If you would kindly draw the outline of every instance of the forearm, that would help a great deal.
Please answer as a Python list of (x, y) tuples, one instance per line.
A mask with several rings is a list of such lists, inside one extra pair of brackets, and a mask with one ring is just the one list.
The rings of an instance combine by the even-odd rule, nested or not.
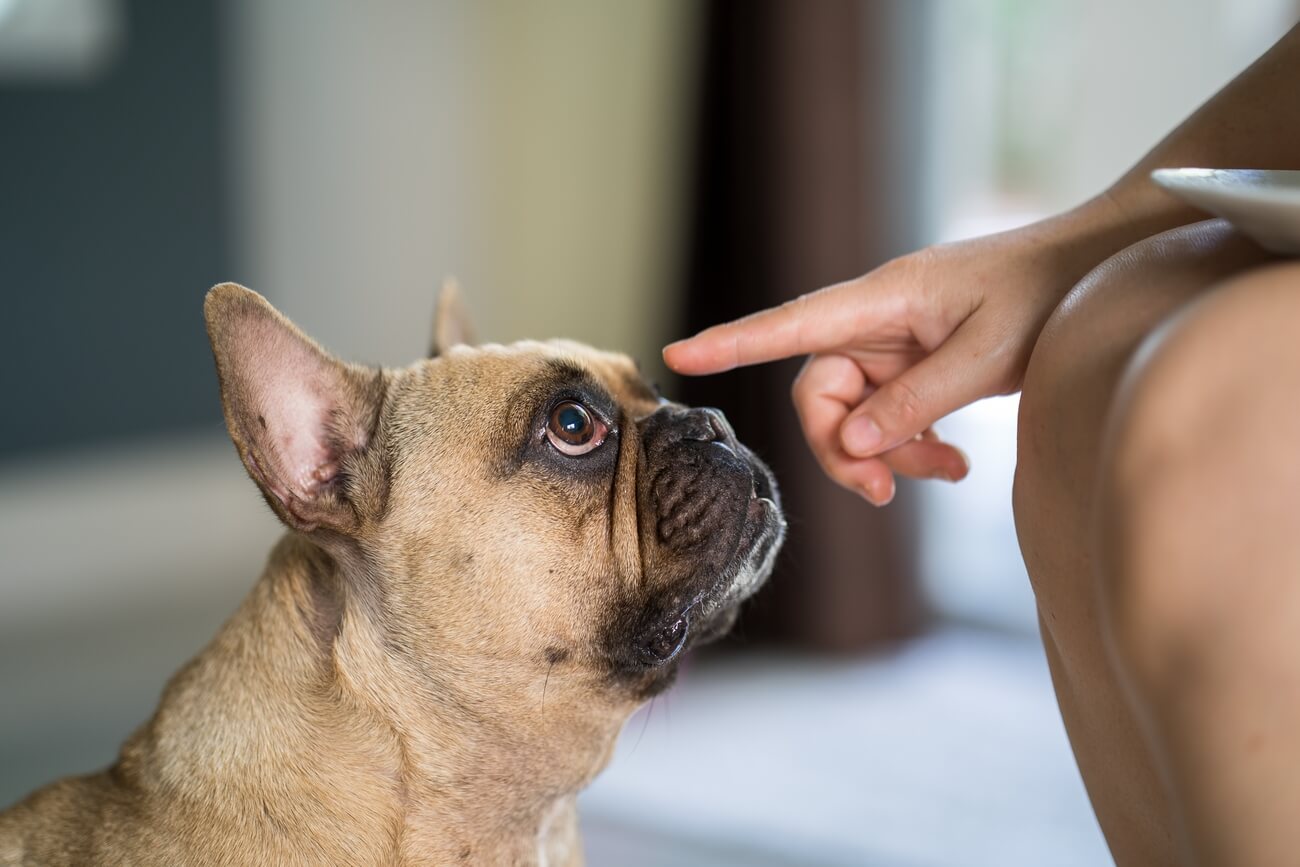
[(1054, 249), (1063, 278), (1078, 279), (1100, 262), (1129, 245), (1163, 231), (1206, 218), (1205, 214), (1157, 186), (1150, 178), (1152, 170), (1163, 167), (1244, 168), (1300, 168), (1300, 27), (1296, 27), (1175, 129), (1105, 192), (1077, 207), (1033, 227)]
[(1167, 167), (1300, 169), (1300, 32), (1297, 25), (1260, 58), (1206, 102), (1115, 183), (1107, 194), (1130, 219), (1151, 224), (1156, 232), (1205, 218), (1203, 214), (1155, 185), (1149, 177), (1154, 169)]

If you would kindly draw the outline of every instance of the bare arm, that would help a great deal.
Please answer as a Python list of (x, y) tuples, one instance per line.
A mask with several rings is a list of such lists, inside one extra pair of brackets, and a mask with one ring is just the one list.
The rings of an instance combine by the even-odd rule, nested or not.
[(1300, 28), (1295, 26), (1274, 46), (1191, 115), (1114, 184), (1108, 194), (1132, 222), (1153, 221), (1156, 231), (1201, 219), (1203, 215), (1156, 187), (1150, 180), (1151, 170), (1164, 167), (1245, 168), (1300, 169)]

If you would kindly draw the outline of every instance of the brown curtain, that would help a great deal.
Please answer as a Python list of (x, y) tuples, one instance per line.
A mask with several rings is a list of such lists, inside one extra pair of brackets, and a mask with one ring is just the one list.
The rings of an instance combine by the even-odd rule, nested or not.
[[(891, 119), (904, 118), (895, 83), (907, 58), (899, 56), (910, 21), (899, 3), (840, 0), (716, 0), (709, 5), (704, 50), (684, 333), (779, 303), (804, 292), (863, 273), (908, 245), (913, 216), (906, 207), (907, 152)], [(737, 633), (742, 643), (776, 640), (822, 651), (854, 651), (909, 635), (919, 628), (924, 614), (915, 577), (913, 527), (904, 502), (879, 511), (825, 479), (806, 447), (789, 401), (789, 387), (802, 361), (792, 361), (679, 383), (685, 401), (723, 408), (742, 438), (768, 460), (778, 474), (790, 518), (789, 541), (771, 585), (749, 604)]]

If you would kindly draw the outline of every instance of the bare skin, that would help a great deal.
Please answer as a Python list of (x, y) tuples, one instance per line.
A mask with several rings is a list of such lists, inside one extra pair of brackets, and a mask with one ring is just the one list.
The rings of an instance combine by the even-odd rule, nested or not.
[[(1135, 245), (1095, 270), (1065, 300), (1048, 323), (1029, 364), (1021, 402), (1018, 463), (1014, 499), (1023, 556), (1034, 584), (1043, 640), (1066, 727), (1096, 811), (1118, 863), (1155, 865), (1177, 863), (1166, 794), (1108, 646), (1107, 623), (1111, 611), (1098, 591), (1101, 568), (1093, 515), (1114, 515), (1111, 495), (1099, 497), (1096, 484), (1111, 460), (1104, 445), (1104, 425), (1112, 413), (1120, 380), (1130, 371), (1135, 352), (1150, 332), (1222, 281), (1267, 259), (1267, 255), (1219, 222), (1184, 227)], [(1186, 516), (1171, 510), (1165, 518), (1176, 527), (1185, 526)]]
[(1290, 97), (1300, 66), (1300, 30), (1293, 30), (1106, 191), (1075, 210), (1013, 232), (921, 250), (861, 277), (705, 332), (664, 350), (669, 366), (692, 376), (807, 353), (810, 357), (792, 393), (809, 445), (830, 477), (879, 506), (893, 499), (894, 475), (959, 480), (968, 471), (963, 455), (933, 434), (932, 423), (978, 398), (1022, 390), (1015, 508), (1021, 544), (1037, 598), (1043, 638), (1065, 724), (1102, 828), (1119, 865), (1284, 863), (1300, 845), (1300, 829), (1288, 813), (1300, 794), (1300, 653), (1300, 587), (1285, 579), (1300, 569), (1300, 464), (1295, 445), (1300, 439), (1300, 265), (1280, 263), (1221, 223), (1208, 222), (1149, 183), (1150, 170), (1163, 166), (1300, 168), (1300, 104)]

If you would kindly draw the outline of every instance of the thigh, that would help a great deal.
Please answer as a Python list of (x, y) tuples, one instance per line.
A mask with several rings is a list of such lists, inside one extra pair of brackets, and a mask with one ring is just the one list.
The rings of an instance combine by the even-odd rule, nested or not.
[(1300, 834), (1293, 817), (1300, 793), (1300, 654), (1296, 653), (1300, 628), (1300, 524), (1297, 508), (1300, 502), (1300, 341), (1300, 261), (1254, 269), (1216, 287), (1142, 346), (1140, 364), (1130, 367), (1111, 413), (1103, 448), (1097, 511), (1107, 633), (1117, 666), (1137, 706), (1170, 793), (1181, 836), (1194, 848), (1196, 864), (1268, 865), (1294, 862)]
[(1269, 256), (1221, 222), (1211, 220), (1158, 236), (1117, 254), (1082, 281), (1063, 302), (1046, 326), (1032, 357), (1022, 391), (1014, 501), (1018, 536), (1038, 605), (1044, 643), (1064, 721), (1092, 802), (1116, 859), (1121, 865), (1174, 863), (1164, 792), (1119, 682), (1103, 637), (1093, 523), (1102, 433), (1121, 378), (1146, 337), (1219, 282), (1269, 260)]

